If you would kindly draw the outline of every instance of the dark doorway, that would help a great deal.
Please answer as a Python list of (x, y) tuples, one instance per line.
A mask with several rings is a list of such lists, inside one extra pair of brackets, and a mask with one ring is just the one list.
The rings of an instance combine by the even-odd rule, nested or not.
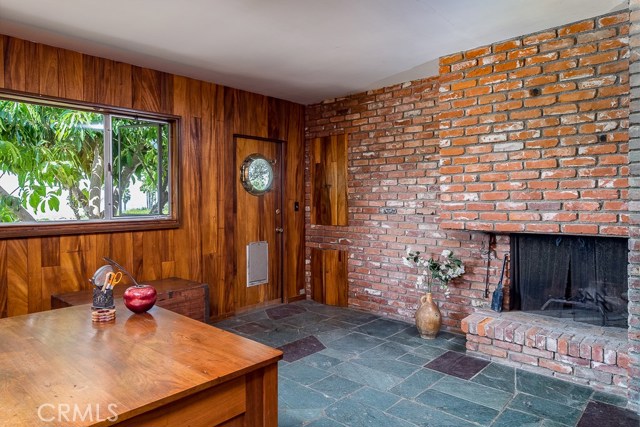
[(525, 311), (599, 325), (627, 328), (628, 316), (627, 277), (628, 252), (626, 239), (603, 237), (540, 235), (511, 235), (512, 287), (511, 309)]

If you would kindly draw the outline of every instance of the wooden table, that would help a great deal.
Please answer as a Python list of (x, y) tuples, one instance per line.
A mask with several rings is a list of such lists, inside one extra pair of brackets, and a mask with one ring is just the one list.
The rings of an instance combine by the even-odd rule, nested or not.
[(117, 303), (117, 319), (112, 324), (95, 324), (90, 321), (90, 305), (77, 306), (22, 316), (0, 319), (0, 425), (16, 427), (51, 426), (187, 426), (196, 427), (277, 426), (277, 361), (283, 356), (280, 351), (158, 307), (141, 316), (131, 313), (121, 303)]
[[(191, 318), (205, 322), (209, 322), (209, 288), (207, 284), (179, 278), (172, 277), (148, 282), (144, 282), (155, 287), (157, 291), (157, 298), (156, 305)], [(78, 305), (91, 303), (93, 298), (93, 291), (91, 289), (66, 293), (51, 295), (51, 307), (54, 309)], [(113, 292), (116, 299), (121, 298), (128, 285), (115, 286)]]

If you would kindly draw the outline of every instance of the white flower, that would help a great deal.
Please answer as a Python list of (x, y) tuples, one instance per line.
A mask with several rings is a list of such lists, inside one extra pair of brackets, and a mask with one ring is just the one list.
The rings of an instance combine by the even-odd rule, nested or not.
[(413, 266), (412, 262), (408, 259), (407, 258), (403, 258), (403, 264), (408, 267), (413, 267)]
[(446, 258), (447, 258), (453, 253), (449, 250), (446, 250), (446, 249), (442, 251), (441, 255)]

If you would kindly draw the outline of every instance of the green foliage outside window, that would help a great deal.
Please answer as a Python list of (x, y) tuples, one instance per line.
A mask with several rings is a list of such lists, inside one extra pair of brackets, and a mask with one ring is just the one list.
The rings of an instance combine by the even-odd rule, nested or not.
[[(169, 214), (169, 138), (170, 130), (167, 122), (124, 117), (50, 105), (42, 105), (0, 99), (0, 223), (19, 223), (57, 220), (97, 220), (131, 216)], [(113, 207), (109, 213), (105, 209), (109, 204)]]

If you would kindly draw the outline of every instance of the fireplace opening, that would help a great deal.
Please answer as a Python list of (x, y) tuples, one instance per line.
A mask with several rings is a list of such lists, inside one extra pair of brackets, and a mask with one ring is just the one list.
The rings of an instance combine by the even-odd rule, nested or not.
[(597, 325), (628, 328), (627, 268), (628, 260), (627, 240), (622, 238), (554, 235), (521, 235), (513, 234), (511, 238), (511, 284), (510, 309), (523, 311)]

